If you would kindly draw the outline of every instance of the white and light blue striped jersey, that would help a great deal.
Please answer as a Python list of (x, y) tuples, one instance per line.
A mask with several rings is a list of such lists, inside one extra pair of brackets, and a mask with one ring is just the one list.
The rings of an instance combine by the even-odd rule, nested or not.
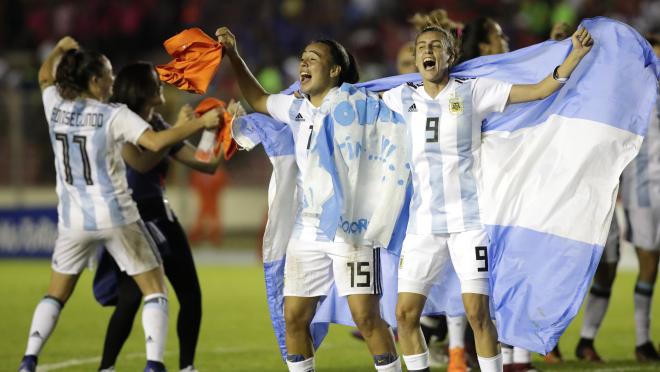
[(624, 170), (621, 181), (621, 192), (623, 203), (625, 208), (660, 208), (660, 99), (657, 99), (655, 107), (651, 115), (647, 134), (641, 146), (638, 154)]
[(481, 127), (483, 119), (490, 113), (503, 111), (508, 100), (511, 84), (487, 78), (481, 78), (465, 80), (450, 78), (445, 88), (434, 98), (430, 97), (421, 84), (404, 84), (384, 93), (383, 100), (393, 110), (403, 115), (409, 128), (411, 143), (411, 166), (414, 192), (410, 207), (409, 234), (445, 234), (482, 228), (477, 182), (480, 161)]
[(59, 226), (67, 229), (94, 230), (117, 227), (138, 221), (139, 214), (127, 184), (124, 162), (121, 155), (122, 143), (130, 142), (135, 144), (144, 131), (150, 128), (148, 124), (124, 105), (108, 104), (92, 99), (63, 100), (55, 87), (51, 86), (43, 90), (43, 101), (52, 145), (55, 157), (55, 167), (57, 176), (56, 189), (59, 201), (58, 206)]
[[(294, 138), (295, 148), (295, 157), (299, 172), (296, 180), (299, 205), (293, 234), (293, 238), (309, 241), (325, 241), (329, 240), (318, 227), (320, 223), (318, 216), (301, 216), (302, 207), (306, 197), (314, 197), (303, 194), (302, 178), (307, 166), (308, 153), (314, 146), (316, 137), (325, 117), (330, 111), (330, 102), (333, 96), (339, 92), (339, 88), (333, 88), (328, 92), (320, 106), (316, 107), (306, 98), (297, 98), (293, 95), (273, 94), (268, 97), (267, 108), (270, 115), (275, 119), (283, 122), (290, 126)], [(342, 241), (337, 234), (336, 242)]]

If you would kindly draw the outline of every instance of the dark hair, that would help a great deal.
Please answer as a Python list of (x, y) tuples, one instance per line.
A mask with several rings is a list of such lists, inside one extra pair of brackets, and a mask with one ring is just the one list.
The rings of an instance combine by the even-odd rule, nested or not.
[(359, 82), (359, 74), (357, 64), (351, 53), (347, 50), (337, 41), (329, 39), (321, 39), (310, 42), (310, 44), (317, 43), (321, 43), (325, 45), (329, 48), (333, 63), (341, 67), (341, 71), (338, 80), (338, 86), (345, 82), (353, 84)]
[(102, 54), (97, 52), (77, 49), (70, 49), (64, 53), (57, 68), (55, 76), (55, 82), (59, 93), (64, 99), (71, 100), (75, 99), (88, 89), (89, 83), (92, 77), (97, 76), (101, 76), (105, 67)]
[(654, 47), (660, 45), (660, 34), (647, 33), (646, 35), (645, 35), (651, 46)]
[(494, 23), (493, 19), (486, 17), (479, 17), (466, 25), (462, 32), (461, 45), (461, 58), (460, 62), (478, 57), (481, 55), (479, 45), (481, 43), (488, 43), (490, 30), (488, 26), (489, 23)]
[(143, 109), (145, 104), (153, 97), (158, 94), (160, 85), (158, 81), (154, 82), (153, 75), (154, 71), (157, 77), (159, 75), (152, 64), (148, 62), (137, 62), (123, 67), (117, 74), (113, 88), (113, 94), (109, 102), (124, 103), (133, 111), (138, 113)]
[[(456, 39), (453, 33), (449, 30), (439, 25), (435, 24), (429, 24), (424, 27), (421, 30), (417, 35), (415, 39), (415, 45), (417, 44), (417, 40), (423, 33), (430, 32), (439, 32), (442, 36), (442, 40), (445, 51), (448, 55), (448, 59), (447, 63), (450, 68), (455, 65), (460, 55), (460, 50)], [(415, 46), (414, 51), (415, 57), (417, 48)]]

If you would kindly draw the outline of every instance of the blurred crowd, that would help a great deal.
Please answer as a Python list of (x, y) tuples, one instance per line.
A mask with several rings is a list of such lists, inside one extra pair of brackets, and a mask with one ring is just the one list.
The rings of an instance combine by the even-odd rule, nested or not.
[[(239, 1), (185, 0), (61, 0), (5, 0), (0, 3), (0, 136), (0, 166), (9, 169), (12, 154), (25, 153), (20, 172), (21, 182), (27, 184), (50, 184), (54, 179), (50, 150), (46, 133), (35, 134), (25, 125), (19, 133), (11, 133), (7, 123), (12, 120), (27, 123), (44, 122), (36, 76), (41, 59), (63, 35), (73, 35), (84, 47), (98, 50), (109, 56), (116, 68), (136, 60), (147, 60), (163, 64), (169, 59), (162, 47), (163, 41), (186, 27), (199, 27), (211, 35), (221, 25), (229, 26), (237, 36), (243, 56), (268, 91), (279, 91), (297, 79), (298, 54), (309, 40), (320, 37), (337, 39), (349, 48), (358, 59), (362, 81), (396, 73), (396, 58), (399, 48), (413, 36), (413, 29), (409, 20), (414, 14), (443, 7), (456, 22), (466, 22), (478, 16), (488, 16), (500, 23), (512, 50), (548, 39), (553, 24), (564, 22), (574, 27), (582, 18), (602, 15), (623, 20), (643, 33), (660, 31), (660, 1), (646, 0), (334, 0), (246, 0)], [(223, 65), (209, 93), (224, 98), (238, 95), (237, 88)], [(168, 90), (170, 107), (177, 107), (180, 103), (197, 99), (192, 95)], [(265, 171), (258, 177), (239, 177), (246, 182), (262, 182), (267, 175), (267, 162), (261, 159)], [(13, 182), (11, 171), (0, 175), (0, 186)], [(20, 106), (20, 113), (12, 112), (10, 105)], [(174, 115), (165, 107), (163, 115)], [(239, 160), (235, 168), (244, 168)]]

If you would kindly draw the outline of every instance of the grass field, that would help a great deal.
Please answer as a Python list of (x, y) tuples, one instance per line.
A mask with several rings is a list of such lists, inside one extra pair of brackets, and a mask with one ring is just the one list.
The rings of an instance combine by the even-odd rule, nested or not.
[[(286, 368), (281, 362), (267, 313), (261, 268), (257, 266), (228, 267), (224, 266), (199, 266), (199, 273), (203, 288), (203, 321), (196, 361), (197, 368), (201, 371), (282, 371)], [(40, 358), (40, 371), (95, 371), (99, 361), (105, 328), (112, 309), (101, 307), (95, 303), (91, 293), (91, 273), (86, 272), (81, 278), (75, 294), (66, 306), (55, 331)], [(22, 355), (33, 310), (46, 289), (49, 277), (49, 264), (44, 261), (26, 261), (8, 260), (0, 262), (0, 299), (0, 371), (14, 371)], [(581, 322), (579, 317), (570, 327), (560, 343), (568, 362), (561, 365), (546, 365), (538, 359), (536, 364), (544, 370), (579, 371), (660, 371), (660, 365), (642, 365), (634, 362), (634, 329), (632, 297), (634, 274), (623, 272), (617, 278), (612, 296), (613, 300), (596, 343), (597, 349), (609, 363), (595, 366), (574, 361), (573, 353)], [(371, 361), (364, 345), (348, 335), (350, 328), (342, 326), (333, 326), (328, 337), (317, 355), (317, 369), (321, 371), (372, 371)], [(134, 325), (134, 330), (121, 355), (116, 367), (118, 371), (140, 371), (144, 364), (143, 336), (138, 318)], [(179, 305), (172, 298), (170, 310), (171, 318), (169, 339), (167, 344), (166, 363), (172, 371), (178, 370), (178, 346), (174, 324)], [(657, 317), (660, 306), (660, 296), (655, 296), (654, 306), (656, 317), (652, 332), (655, 341), (660, 340), (660, 321)]]

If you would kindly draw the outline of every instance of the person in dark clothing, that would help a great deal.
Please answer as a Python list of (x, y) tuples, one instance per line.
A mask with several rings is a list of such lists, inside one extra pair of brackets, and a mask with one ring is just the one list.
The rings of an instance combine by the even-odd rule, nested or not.
[[(195, 159), (195, 148), (187, 143), (181, 142), (157, 153), (141, 151), (137, 146), (123, 146), (122, 155), (127, 165), (127, 179), (140, 214), (160, 252), (166, 276), (174, 289), (180, 305), (177, 323), (177, 330), (180, 348), (179, 363), (181, 371), (194, 371), (193, 363), (201, 322), (201, 290), (190, 247), (185, 232), (170, 207), (164, 192), (164, 184), (169, 166), (170, 157), (195, 170), (211, 174), (215, 172), (221, 162), (219, 157), (203, 162)], [(104, 250), (100, 258), (94, 285), (95, 296), (104, 305), (117, 305), (111, 318), (106, 333), (102, 358), (99, 371), (112, 371), (118, 355), (130, 333), (135, 316), (139, 308), (141, 296), (138, 287), (122, 272), (109, 254)], [(125, 104), (150, 124), (156, 132), (170, 127), (154, 109), (163, 103), (162, 86), (156, 71), (151, 63), (139, 62), (127, 66), (118, 73), (115, 81), (112, 102)], [(195, 118), (190, 106), (183, 106), (174, 127)], [(239, 104), (231, 103), (229, 109), (235, 112), (241, 108)]]

